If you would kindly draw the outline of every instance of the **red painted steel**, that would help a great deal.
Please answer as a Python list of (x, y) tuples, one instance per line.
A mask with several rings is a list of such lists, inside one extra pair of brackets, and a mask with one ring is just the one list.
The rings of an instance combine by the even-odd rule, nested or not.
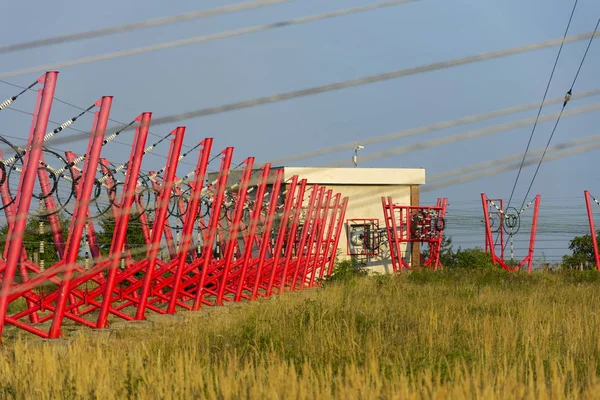
[[(16, 195), (18, 199), (13, 229), (8, 232), (6, 245), (12, 249), (21, 249), (23, 242), (23, 235), (27, 222), (27, 218), (31, 202), (36, 173), (42, 151), (44, 137), (47, 127), (53, 100), (58, 72), (48, 72), (37, 80), (44, 86), (40, 93), (39, 102), (39, 112), (36, 107), (37, 117), (34, 130), (30, 136), (24, 161), (23, 170)], [(1, 337), (5, 322), (8, 321), (6, 314), (8, 309), (8, 298), (18, 264), (22, 253), (18, 251), (9, 251), (5, 263), (0, 292), (0, 337)]]
[(436, 271), (440, 266), (440, 252), (445, 224), (445, 216), (447, 204), (447, 199), (438, 199), (435, 206), (409, 206), (394, 204), (391, 197), (382, 197), (382, 204), (391, 260), (394, 273), (402, 272), (404, 268), (410, 270), (415, 264), (415, 260), (407, 261), (402, 253), (409, 253), (408, 249), (415, 243), (426, 244), (429, 249), (429, 255), (425, 259), (422, 255), (419, 263)]
[(598, 271), (600, 271), (600, 255), (598, 245), (597, 237), (597, 233), (595, 227), (591, 201), (593, 200), (596, 204), (600, 205), (600, 202), (593, 197), (588, 190), (585, 190), (584, 193), (589, 224), (590, 231), (590, 235), (593, 247), (595, 264)]
[(120, 207), (120, 215), (116, 225), (113, 242), (109, 256), (110, 262), (108, 269), (108, 276), (105, 290), (96, 327), (103, 328), (107, 326), (107, 320), (114, 290), (115, 281), (120, 259), (120, 255), (123, 249), (128, 224), (137, 186), (137, 183), (150, 123), (152, 113), (147, 112), (140, 115), (137, 119), (140, 123), (136, 130), (134, 141), (134, 148), (131, 154), (128, 165), (128, 172), (126, 178), (123, 195)]
[(216, 293), (216, 305), (223, 305), (223, 299), (230, 300), (225, 298), (225, 290), (227, 286), (227, 278), (232, 265), (234, 254), (239, 241), (238, 234), (242, 221), (252, 170), (254, 162), (254, 157), (250, 157), (244, 161), (246, 165), (240, 182), (235, 205), (235, 210), (231, 224), (227, 233), (224, 259), (216, 265), (223, 264), (219, 270), (218, 277), (215, 281), (219, 290)]
[[(541, 196), (539, 194), (521, 210), (516, 210), (516, 213), (509, 213), (498, 205), (495, 200), (491, 200), (483, 192), (481, 195), (484, 217), (486, 241), (486, 249), (491, 256), (493, 264), (497, 264), (504, 269), (512, 272), (520, 270), (526, 264), (528, 272), (531, 272), (533, 267), (533, 258), (534, 254), (540, 203)], [(532, 205), (534, 205), (528, 252), (526, 256), (519, 260), (509, 263), (504, 258), (504, 251), (499, 257), (496, 251), (496, 245), (494, 241), (492, 227), (493, 224), (490, 217), (490, 208), (497, 210), (500, 217), (500, 230), (512, 229), (520, 225), (520, 215)], [(512, 232), (505, 232), (509, 237), (510, 242), (513, 236)], [(498, 244), (504, 248), (505, 243)], [(512, 259), (512, 249), (511, 251), (511, 261)], [(506, 228), (507, 224), (510, 228)]]
[[(273, 224), (276, 218), (276, 213), (278, 206), (278, 201), (284, 174), (284, 169), (278, 169), (275, 173), (274, 183), (272, 189), (270, 203), (263, 226), (263, 234), (261, 240), (261, 246), (257, 258), (253, 264), (256, 264), (255, 270), (250, 275), (247, 289), (253, 291), (249, 300), (255, 300), (259, 294), (259, 288), (267, 289), (265, 287), (271, 285), (270, 279), (266, 281), (265, 277), (270, 277), (269, 270), (265, 268), (265, 264), (270, 242), (269, 239), (271, 237)], [(294, 180), (297, 181), (297, 176)], [(271, 251), (271, 256), (274, 254)]]
[(328, 269), (327, 275), (331, 275), (334, 267), (336, 254), (339, 244), (340, 236), (341, 238), (341, 233), (349, 199), (346, 196), (342, 201), (342, 203), (339, 212), (332, 249), (329, 260)]
[[(332, 273), (348, 200), (322, 186), (315, 185), (306, 190), (307, 182), (294, 175), (284, 184), (284, 170), (266, 164), (256, 185), (251, 187), (254, 159), (248, 156), (237, 184), (228, 187), (233, 150), (231, 146), (223, 151), (217, 180), (205, 183), (213, 139), (207, 138), (183, 156), (200, 147), (193, 180), (186, 184), (192, 173), (180, 181), (176, 175), (185, 128), (180, 126), (174, 131), (162, 180), (150, 179), (153, 191), (149, 194), (145, 182), (148, 173), (140, 173), (152, 113), (144, 113), (136, 118), (137, 126), (127, 166), (122, 194), (116, 199), (121, 183), (114, 181), (111, 163), (101, 156), (102, 147), (117, 135), (104, 139), (113, 97), (106, 96), (98, 101), (85, 158), (66, 151), (66, 165), (60, 171), (70, 170), (74, 182), (67, 197), (56, 194), (50, 178), (41, 149), (48, 121), (57, 73), (49, 73), (39, 80), (45, 86), (39, 91), (18, 190), (13, 201), (7, 184), (0, 182), (0, 194), (9, 229), (4, 261), (0, 261), (2, 288), (0, 292), (0, 335), (6, 323), (40, 337), (53, 339), (61, 336), (65, 319), (90, 328), (107, 328), (109, 314), (124, 320), (145, 319), (148, 313), (172, 314), (180, 310), (197, 310), (204, 305), (215, 306), (227, 301), (249, 300), (318, 285)], [(75, 202), (66, 242), (62, 240), (58, 213), (50, 217), (54, 246), (61, 260), (46, 268), (29, 260), (21, 245), (36, 178), (40, 185), (46, 210), (51, 212), (72, 198)], [(109, 210), (116, 221), (108, 257), (102, 257), (96, 233), (94, 221)], [(144, 243), (142, 248), (130, 248), (126, 233), (131, 223), (143, 224)], [(7, 315), (8, 304), (20, 298), (25, 299), (26, 309)], [(172, 236), (167, 233), (177, 219), (177, 231), (181, 230), (181, 242), (176, 247)], [(90, 267), (87, 246), (85, 250), (85, 266), (79, 263), (82, 242), (88, 244), (92, 258)], [(170, 251), (170, 259), (160, 260), (159, 249), (165, 241)], [(109, 201), (104, 209), (98, 197), (105, 188)], [(155, 207), (148, 207), (149, 202), (156, 193), (158, 197)], [(77, 160), (84, 160), (83, 170), (74, 167)], [(39, 323), (52, 322), (47, 333)], [(198, 236), (196, 245), (192, 236), (195, 228)], [(133, 209), (138, 213), (134, 221), (130, 217)], [(17, 272), (22, 280), (15, 284)]]
[[(208, 165), (210, 153), (212, 146), (213, 138), (207, 138), (201, 142), (202, 149), (198, 157), (198, 161), (195, 169), (194, 180), (191, 184), (191, 197), (189, 202), (188, 213), (184, 222), (182, 234), (182, 241), (179, 252), (176, 259), (177, 263), (174, 276), (172, 290), (173, 294), (169, 300), (167, 313), (171, 314), (175, 313), (176, 309), (177, 301), (181, 286), (181, 282), (186, 264), (186, 257), (191, 248), (191, 238), (194, 226), (198, 213), (202, 195), (203, 185)], [(208, 257), (208, 253), (202, 256)]]
[(70, 291), (71, 279), (74, 271), (77, 266), (77, 258), (80, 248), (82, 235), (87, 219), (89, 208), (89, 203), (94, 185), (95, 177), (110, 111), (112, 100), (112, 96), (104, 96), (97, 105), (101, 108), (98, 112), (98, 116), (96, 128), (90, 139), (90, 146), (88, 154), (86, 158), (82, 178), (80, 194), (73, 213), (74, 221), (68, 246), (63, 260), (65, 269), (62, 279), (59, 296), (57, 300), (52, 323), (49, 333), (49, 338), (58, 338), (61, 334), (61, 328), (63, 319), (65, 315), (65, 309)]
[(293, 176), (287, 190), (287, 194), (283, 211), (281, 215), (280, 223), (280, 227), (272, 254), (272, 260), (266, 265), (271, 268), (270, 278), (265, 289), (265, 296), (270, 297), (273, 292), (273, 287), (277, 278), (281, 279), (281, 275), (283, 272), (280, 266), (280, 260), (282, 255), (285, 251), (284, 243), (288, 234), (288, 228), (292, 214), (292, 207), (296, 199), (302, 199), (304, 188), (306, 184), (306, 180), (303, 180), (298, 187), (298, 176)]
[(149, 294), (152, 281), (153, 273), (156, 267), (157, 258), (164, 227), (167, 215), (167, 209), (173, 190), (173, 181), (177, 168), (185, 131), (185, 127), (179, 127), (171, 133), (176, 137), (172, 140), (166, 167), (165, 175), (158, 202), (157, 211), (152, 230), (152, 240), (146, 257), (147, 262), (140, 300), (136, 315), (136, 319), (144, 319), (147, 302), (147, 298)]

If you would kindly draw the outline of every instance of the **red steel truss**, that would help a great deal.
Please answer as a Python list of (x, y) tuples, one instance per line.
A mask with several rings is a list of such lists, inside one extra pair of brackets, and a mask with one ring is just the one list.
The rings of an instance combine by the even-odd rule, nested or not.
[[(494, 199), (490, 199), (483, 193), (481, 194), (485, 226), (485, 247), (487, 252), (491, 255), (493, 263), (499, 265), (504, 269), (508, 271), (516, 271), (526, 265), (528, 272), (532, 271), (534, 253), (540, 202), (541, 195), (537, 195), (534, 199), (525, 205), (522, 209), (518, 210), (514, 208), (508, 209), (504, 209), (502, 200)], [(520, 220), (521, 216), (532, 204), (534, 207), (529, 243), (529, 247), (527, 255), (520, 260), (515, 260), (514, 255), (513, 238), (520, 230)], [(511, 262), (507, 262), (505, 258), (505, 248), (507, 244), (510, 245)], [(508, 243), (504, 241), (505, 235), (508, 236)], [(500, 250), (500, 255), (498, 255), (498, 247)], [(497, 237), (493, 238), (496, 232)]]
[(594, 221), (592, 206), (592, 201), (598, 205), (600, 205), (600, 201), (599, 201), (589, 193), (589, 191), (585, 190), (584, 193), (589, 224), (591, 239), (593, 247), (595, 264), (598, 271), (600, 271), (600, 257), (598, 245), (597, 240), (597, 234)]
[(409, 262), (408, 250), (414, 243), (427, 244), (429, 252), (427, 257), (421, 256), (421, 265), (437, 270), (440, 266), (440, 252), (445, 224), (445, 218), (447, 203), (447, 198), (439, 198), (435, 206), (410, 206), (394, 204), (391, 197), (382, 197), (382, 204), (391, 260), (394, 273), (400, 272), (404, 269), (410, 269), (414, 263)]
[[(113, 97), (104, 96), (86, 111), (96, 109), (86, 152), (81, 155), (66, 151), (64, 156), (43, 148), (44, 141), (71, 125), (81, 114), (46, 135), (57, 75), (49, 71), (36, 82), (40, 87), (27, 147), (22, 151), (10, 145), (16, 155), (0, 159), (0, 198), (9, 229), (3, 258), (0, 262), (0, 337), (7, 324), (49, 340), (61, 337), (66, 322), (95, 329), (109, 327), (112, 320), (145, 320), (149, 313), (169, 314), (246, 299), (250, 300), (314, 286), (332, 273), (348, 201), (338, 193), (319, 185), (310, 185), (296, 176), (284, 181), (284, 171), (269, 164), (254, 169), (254, 157), (248, 157), (242, 164), (243, 170), (237, 183), (230, 185), (233, 148), (229, 147), (211, 157), (213, 140), (207, 137), (190, 150), (181, 153), (186, 127), (178, 127), (156, 143), (146, 146), (152, 115), (144, 112), (119, 131), (106, 135)], [(39, 252), (56, 252), (59, 261), (47, 266), (23, 249), (27, 220), (32, 217), (40, 219), (40, 232), (47, 226), (52, 235), (51, 243), (40, 242)], [(128, 127), (135, 128), (128, 162), (119, 166), (102, 157), (104, 147)], [(165, 140), (171, 141), (165, 167), (147, 173), (142, 170), (143, 156)], [(115, 226), (110, 248), (99, 242), (96, 223), (103, 218), (113, 218)], [(177, 177), (179, 161), (189, 154), (196, 155), (195, 169), (182, 178)], [(128, 227), (141, 223), (144, 244), (137, 244), (127, 237)], [(216, 179), (209, 183), (208, 165), (219, 158), (220, 164)], [(67, 235), (62, 230), (59, 213), (71, 215)], [(9, 185), (10, 178), (19, 185), (16, 189)], [(50, 163), (63, 163), (57, 168)]]

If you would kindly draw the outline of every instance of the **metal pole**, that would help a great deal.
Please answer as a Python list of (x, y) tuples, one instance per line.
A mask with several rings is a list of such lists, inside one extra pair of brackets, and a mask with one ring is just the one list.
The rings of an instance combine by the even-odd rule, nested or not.
[(210, 217), (209, 226), (206, 239), (204, 243), (202, 254), (203, 259), (202, 262), (200, 278), (197, 289), (192, 310), (199, 311), (205, 292), (205, 283), (212, 257), (212, 252), (221, 213), (222, 205), (230, 169), (233, 152), (233, 147), (227, 147), (222, 153), (224, 156), (221, 162), (220, 172), (218, 177), (216, 191), (213, 205), (212, 214)]
[(348, 197), (344, 197), (342, 202), (339, 219), (335, 234), (334, 245), (330, 260), (329, 262), (328, 275), (331, 275), (334, 265), (335, 261), (335, 257), (338, 247), (344, 220), (348, 203)]
[(272, 264), (271, 275), (266, 289), (265, 296), (270, 297), (272, 293), (277, 271), (279, 266), (279, 262), (281, 255), (283, 244), (286, 234), (287, 228), (291, 214), (291, 208), (294, 202), (294, 196), (297, 195), (298, 177), (299, 176), (295, 175), (292, 178), (288, 189), (284, 207), (281, 218), (279, 228), (277, 239), (273, 252), (271, 263)]
[[(541, 196), (538, 194), (535, 199), (534, 211), (533, 216), (532, 224), (532, 228), (530, 236), (529, 250), (528, 257), (528, 273), (531, 273), (532, 269), (533, 259), (535, 244), (537, 229), (537, 225), (539, 213), (540, 202)], [(595, 240), (592, 241), (595, 242)]]
[(151, 285), (156, 266), (156, 262), (167, 214), (167, 210), (173, 189), (173, 181), (177, 168), (185, 131), (185, 127), (177, 127), (171, 134), (175, 135), (171, 142), (164, 179), (159, 198), (153, 226), (151, 244), (147, 254), (148, 264), (147, 264), (139, 303), (135, 318), (139, 320), (145, 319), (145, 312)]
[(292, 219), (287, 237), (287, 241), (285, 245), (285, 258), (280, 280), (278, 294), (283, 293), (287, 279), (289, 266), (293, 252), (293, 248), (298, 227), (298, 223), (302, 208), (303, 207), (304, 197), (306, 190), (307, 180), (303, 178), (300, 182), (300, 187), (298, 192)]
[[(443, 232), (438, 232), (438, 236), (435, 242), (435, 253), (434, 270), (438, 270), (440, 263), (441, 248), (442, 244), (443, 236)], [(438, 199), (438, 205), (441, 207), (439, 215), (441, 219), (445, 221), (446, 210), (447, 206), (447, 197), (442, 199)]]
[[(87, 222), (88, 234), (88, 239), (92, 258), (97, 260), (100, 256), (100, 252), (99, 247), (97, 240), (95, 229), (92, 221), (91, 220)], [(70, 170), (74, 180), (80, 181), (81, 173), (77, 169), (72, 166)], [(65, 155), (68, 162), (71, 163), (78, 157), (74, 152), (66, 151)], [(79, 193), (81, 187), (82, 186), (78, 185), (75, 187), (76, 193)], [(90, 216), (89, 209), (88, 211), (88, 217)], [(79, 194), (76, 196), (79, 197)]]
[[(328, 262), (329, 258), (328, 259), (329, 253), (334, 236), (337, 219), (338, 215), (338, 211), (341, 204), (341, 194), (337, 193), (334, 198), (333, 202), (334, 204), (331, 210), (331, 216), (328, 223), (327, 227), (326, 240), (323, 246), (323, 254), (321, 258), (321, 265), (319, 269), (319, 280), (323, 279), (325, 271), (325, 268)], [(333, 251), (335, 252), (335, 248)]]
[[(275, 176), (275, 181), (273, 185), (272, 190), (269, 209), (267, 213), (267, 218), (263, 227), (263, 232), (259, 254), (258, 261), (256, 268), (254, 285), (252, 292), (251, 300), (255, 300), (258, 294), (259, 285), (263, 279), (262, 274), (267, 250), (269, 246), (269, 238), (271, 235), (272, 226), (275, 218), (275, 213), (277, 209), (277, 202), (284, 174), (284, 169), (277, 169)], [(266, 284), (270, 286), (273, 283), (269, 280)]]
[(136, 129), (134, 141), (134, 147), (131, 152), (128, 166), (131, 166), (127, 174), (121, 202), (119, 218), (115, 230), (113, 240), (113, 246), (111, 246), (110, 262), (104, 295), (96, 326), (98, 328), (105, 328), (107, 325), (107, 320), (110, 307), (112, 303), (112, 294), (114, 290), (115, 281), (126, 236), (132, 206), (134, 199), (145, 146), (152, 114), (151, 112), (146, 112), (135, 118), (140, 124)]
[(302, 234), (297, 250), (297, 254), (294, 272), (292, 279), (290, 290), (293, 291), (296, 289), (296, 283), (298, 279), (298, 275), (304, 270), (302, 269), (304, 258), (303, 254), (309, 237), (312, 237), (314, 230), (313, 223), (314, 219), (313, 214), (316, 213), (321, 202), (325, 187), (314, 185), (312, 190), (310, 202), (306, 218), (304, 222)]
[[(486, 239), (489, 244), (490, 253), (492, 257), (493, 266), (497, 264), (497, 258), (495, 252), (492, 234), (490, 225), (490, 221), (488, 207), (489, 209), (487, 196), (483, 193), (481, 193), (482, 204), (483, 208), (485, 227), (485, 231)], [(503, 215), (501, 215), (501, 224), (503, 224)]]
[[(44, 204), (48, 213), (53, 213), (48, 216), (52, 233), (54, 243), (60, 259), (64, 256), (65, 246), (60, 220), (57, 214), (53, 212), (56, 210), (56, 205), (52, 196), (50, 193), (50, 187), (48, 171), (38, 167), (38, 177), (42, 194), (44, 197)], [(40, 161), (45, 164), (43, 152), (40, 157)]]
[[(248, 236), (245, 242), (244, 249), (243, 260), (240, 273), (239, 282), (234, 298), (236, 302), (240, 301), (245, 287), (245, 282), (247, 270), (253, 253), (254, 242), (259, 220), (262, 210), (267, 183), (271, 168), (271, 164), (265, 164), (259, 181), (258, 188), (255, 198), (254, 204), (254, 208), (248, 230)], [(266, 246), (266, 242), (259, 245), (261, 249)]]
[(64, 261), (66, 268), (60, 288), (53, 319), (49, 334), (49, 338), (58, 338), (61, 334), (61, 327), (70, 290), (71, 279), (75, 268), (81, 243), (81, 239), (87, 219), (89, 208), (89, 204), (94, 184), (96, 172), (101, 151), (112, 102), (112, 96), (105, 96), (95, 104), (101, 107), (98, 113), (97, 125), (95, 130), (90, 138), (89, 152), (85, 162), (84, 171), (82, 177), (83, 182), (75, 208), (74, 215), (74, 221), (70, 237), (71, 239), (65, 253)]
[(597, 270), (600, 271), (600, 258), (597, 240), (597, 235), (594, 220), (590, 196), (589, 190), (585, 190), (584, 193), (589, 223), (590, 233), (593, 247), (594, 251), (594, 257)]
[(249, 157), (246, 162), (246, 166), (243, 173), (242, 178), (240, 183), (236, 200), (236, 206), (234, 216), (232, 220), (232, 224), (229, 229), (227, 240), (227, 246), (225, 250), (225, 255), (223, 261), (224, 264), (221, 276), (221, 281), (218, 285), (218, 290), (216, 302), (217, 305), (222, 305), (229, 272), (238, 239), (237, 237), (243, 214), (250, 179), (254, 162), (254, 157)]
[[(326, 221), (330, 208), (331, 199), (333, 191), (330, 189), (325, 192), (325, 197), (321, 205), (321, 209), (317, 216), (315, 223), (314, 235), (314, 239), (311, 243), (309, 249), (306, 264), (305, 277), (303, 281), (304, 284), (310, 272), (310, 277), (308, 285), (309, 287), (313, 286), (320, 256), (320, 248), (321, 250), (324, 234)], [(311, 261), (313, 265), (310, 269)]]
[[(192, 183), (191, 198), (189, 202), (188, 210), (182, 231), (182, 241), (175, 271), (172, 293), (167, 309), (167, 313), (171, 314), (175, 313), (178, 294), (180, 290), (181, 281), (186, 263), (186, 258), (191, 245), (191, 238), (202, 194), (203, 185), (208, 165), (209, 158), (213, 142), (213, 138), (206, 138), (200, 143), (203, 147), (199, 154), (194, 176), (194, 180)], [(203, 257), (211, 257), (204, 253)]]
[(23, 171), (17, 193), (19, 197), (13, 229), (9, 231), (6, 244), (12, 251), (8, 251), (0, 292), (0, 337), (1, 337), (8, 309), (8, 298), (11, 286), (13, 282), (17, 266), (21, 256), (21, 250), (23, 243), (23, 236), (27, 223), (27, 217), (29, 212), (35, 180), (43, 145), (43, 141), (47, 126), (52, 105), (58, 72), (53, 71), (47, 73), (38, 80), (44, 85), (41, 96), (39, 111), (33, 134), (30, 138), (29, 150), (25, 156)]

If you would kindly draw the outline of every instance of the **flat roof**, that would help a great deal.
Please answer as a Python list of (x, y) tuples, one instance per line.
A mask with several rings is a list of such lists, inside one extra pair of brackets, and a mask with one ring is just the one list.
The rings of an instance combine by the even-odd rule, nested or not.
[(288, 179), (297, 174), (302, 179), (307, 179), (307, 184), (352, 185), (420, 185), (425, 184), (426, 178), (424, 168), (338, 168), (316, 167), (284, 167), (284, 179)]
[[(308, 184), (337, 185), (423, 185), (426, 181), (425, 169), (421, 168), (339, 168), (317, 167), (287, 167), (272, 167), (272, 170), (280, 169), (284, 169), (284, 180), (287, 181), (294, 175), (298, 175), (300, 179), (306, 179)], [(228, 186), (240, 181), (242, 171), (238, 170), (231, 172), (228, 178)], [(261, 173), (256, 172), (252, 176), (250, 185), (257, 185)], [(208, 179), (211, 181), (217, 178), (217, 172), (208, 173)], [(268, 183), (272, 183), (274, 178), (272, 173), (269, 178)]]

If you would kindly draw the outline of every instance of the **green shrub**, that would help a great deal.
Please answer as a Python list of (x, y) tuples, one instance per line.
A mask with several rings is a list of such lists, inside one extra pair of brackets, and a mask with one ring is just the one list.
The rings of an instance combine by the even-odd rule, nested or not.
[(354, 259), (348, 259), (340, 261), (336, 260), (331, 276), (327, 277), (328, 282), (347, 282), (353, 280), (356, 278), (367, 276), (368, 272), (365, 268)]
[(483, 249), (479, 248), (468, 249), (462, 250), (459, 248), (455, 256), (455, 264), (454, 268), (474, 269), (489, 268), (496, 268), (493, 263), (491, 255), (485, 252)]

